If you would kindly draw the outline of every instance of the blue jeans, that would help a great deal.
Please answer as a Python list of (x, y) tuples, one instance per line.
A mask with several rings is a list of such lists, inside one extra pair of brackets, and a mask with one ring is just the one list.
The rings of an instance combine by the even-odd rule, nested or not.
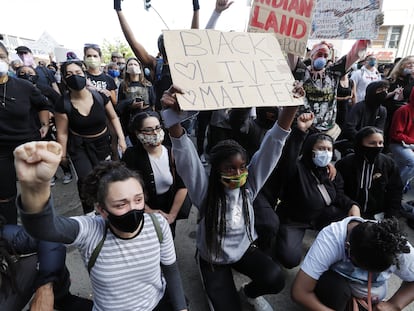
[(398, 166), (400, 170), (401, 179), (404, 185), (411, 180), (414, 176), (414, 152), (412, 149), (403, 147), (401, 144), (391, 143), (389, 147)]

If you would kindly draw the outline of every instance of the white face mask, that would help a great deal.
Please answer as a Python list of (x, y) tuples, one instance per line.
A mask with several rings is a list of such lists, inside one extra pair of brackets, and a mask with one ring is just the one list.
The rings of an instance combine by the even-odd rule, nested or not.
[(0, 76), (4, 76), (7, 75), (9, 67), (8, 63), (4, 62), (6, 61), (0, 60)]
[(164, 139), (165, 134), (163, 130), (159, 130), (161, 131), (159, 133), (151, 134), (143, 134), (141, 133), (136, 136), (143, 145), (148, 145), (154, 147), (161, 145)]
[(314, 150), (313, 153), (314, 155), (313, 160), (312, 158), (314, 164), (319, 167), (325, 167), (331, 162), (333, 153), (331, 152), (333, 151), (323, 150)]
[(88, 57), (85, 59), (85, 63), (87, 67), (92, 69), (96, 69), (100, 67), (101, 63), (100, 59), (93, 57)]
[(128, 68), (127, 66), (127, 70), (126, 72), (130, 74), (134, 74), (137, 75), (141, 74), (141, 70), (140, 67), (136, 66), (129, 66)]

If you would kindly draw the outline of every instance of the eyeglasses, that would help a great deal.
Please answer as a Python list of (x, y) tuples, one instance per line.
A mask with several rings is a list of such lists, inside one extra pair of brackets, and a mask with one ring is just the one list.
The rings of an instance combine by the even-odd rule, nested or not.
[(159, 132), (163, 129), (162, 128), (160, 125), (157, 125), (155, 128), (149, 127), (144, 128), (139, 131), (140, 132), (146, 134), (158, 133)]

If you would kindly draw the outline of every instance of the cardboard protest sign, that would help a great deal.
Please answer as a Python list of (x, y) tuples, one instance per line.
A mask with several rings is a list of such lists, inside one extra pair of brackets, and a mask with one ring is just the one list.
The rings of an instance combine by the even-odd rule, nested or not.
[(310, 29), (312, 16), (312, 12), (315, 0), (255, 0), (252, 5), (248, 27), (248, 32), (271, 32), (275, 34), (279, 41), (282, 50), (286, 52), (301, 56), (305, 55), (307, 41)]
[(377, 38), (378, 32), (378, 27), (375, 22), (375, 17), (381, 12), (382, 0), (318, 0), (314, 10), (314, 14), (310, 36), (311, 39), (373, 39)]
[(177, 94), (181, 110), (210, 110), (240, 107), (300, 105), (303, 100), (294, 98), (291, 93), (294, 80), (289, 67), (283, 55), (277, 40), (274, 35), (265, 33), (227, 32), (222, 32), (214, 30), (176, 30), (172, 31), (164, 31), (164, 41), (173, 83), (187, 92), (183, 95)]

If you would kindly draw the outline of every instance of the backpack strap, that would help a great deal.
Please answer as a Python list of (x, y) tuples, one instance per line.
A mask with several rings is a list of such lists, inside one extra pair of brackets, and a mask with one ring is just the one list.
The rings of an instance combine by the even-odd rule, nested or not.
[(103, 96), (97, 91), (93, 89), (88, 90), (91, 92), (94, 99), (95, 100), (103, 107), (105, 107), (105, 104)]
[[(72, 110), (72, 105), (69, 92), (65, 92), (63, 96), (64, 106), (64, 112), (65, 112), (67, 116), (69, 116)], [(90, 91), (92, 95), (94, 100), (95, 100), (103, 107), (105, 107), (105, 103), (103, 98), (101, 94), (98, 91), (94, 90), (88, 90)]]
[(63, 96), (64, 106), (64, 111), (69, 118), (69, 116), (72, 110), (72, 106), (69, 94), (69, 92), (65, 92)]
[(163, 58), (160, 57), (156, 59), (155, 77), (155, 81), (157, 81), (161, 80), (162, 72), (162, 70), (164, 62)]
[(154, 213), (148, 213), (153, 223), (154, 227), (156, 231), (159, 242), (160, 243), (162, 243), (163, 239), (163, 235), (160, 224), (157, 218)]
[(88, 263), (87, 269), (89, 274), (96, 261), (97, 257), (98, 257), (100, 252), (102, 248), (106, 238), (109, 225), (106, 222), (104, 233), (102, 238), (93, 251)]

